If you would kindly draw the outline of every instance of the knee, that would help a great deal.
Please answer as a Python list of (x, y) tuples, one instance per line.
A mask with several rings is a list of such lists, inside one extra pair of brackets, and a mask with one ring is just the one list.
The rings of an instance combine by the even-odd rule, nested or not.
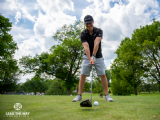
[(105, 79), (106, 77), (106, 75), (100, 75), (101, 80), (102, 79)]
[(81, 74), (81, 78), (84, 79), (88, 76), (86, 75)]

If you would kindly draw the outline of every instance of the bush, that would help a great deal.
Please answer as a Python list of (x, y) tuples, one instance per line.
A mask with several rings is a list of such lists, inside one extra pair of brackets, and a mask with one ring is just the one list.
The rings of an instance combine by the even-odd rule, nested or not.
[(78, 92), (72, 92), (72, 95), (78, 95)]
[(137, 89), (139, 93), (142, 92), (149, 92), (150, 94), (151, 90), (153, 92), (158, 91), (158, 85), (156, 84), (144, 83), (144, 82), (140, 84)]
[(99, 93), (103, 92), (103, 88), (102, 83), (98, 81), (94, 81), (93, 84), (95, 84), (95, 87), (93, 89), (93, 93)]
[(53, 80), (53, 81), (49, 87), (49, 88), (45, 93), (45, 95), (66, 95), (67, 93), (64, 87), (62, 87), (63, 81), (57, 80)]
[(112, 79), (111, 86), (113, 96), (114, 95), (130, 95), (134, 92), (134, 88), (128, 83), (126, 81), (122, 80), (118, 79), (120, 80), (115, 79)]
[(108, 93), (111, 93), (111, 90), (109, 89)]

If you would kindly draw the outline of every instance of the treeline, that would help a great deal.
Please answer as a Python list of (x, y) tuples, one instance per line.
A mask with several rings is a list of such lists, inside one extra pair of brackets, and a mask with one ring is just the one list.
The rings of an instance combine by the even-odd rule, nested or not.
[[(140, 88), (140, 85), (142, 85), (142, 81), (151, 83), (154, 81), (158, 86), (159, 92), (160, 90), (160, 22), (153, 19), (153, 23), (140, 28), (133, 31), (132, 37), (130, 38), (127, 37), (121, 41), (120, 45), (116, 51), (117, 57), (114, 61), (111, 67), (112, 82), (111, 83), (112, 93), (115, 95), (129, 95), (133, 93), (133, 90), (136, 96), (137, 94), (137, 88)], [(146, 86), (145, 83), (144, 86)]]
[[(24, 83), (20, 84), (18, 84), (15, 90), (18, 93), (24, 92), (27, 93), (34, 92), (35, 96), (37, 92), (44, 93), (46, 94), (44, 95), (67, 95), (67, 89), (65, 85), (65, 82), (60, 80), (61, 79), (56, 78), (54, 79), (50, 79), (44, 80), (46, 79), (40, 78), (40, 77), (37, 73), (33, 78), (29, 79)], [(100, 80), (96, 75), (97, 74), (94, 74), (94, 78), (92, 86), (93, 90), (93, 93), (99, 93), (103, 92), (103, 87)], [(86, 82), (84, 87), (83, 92), (91, 92), (91, 83), (90, 81), (86, 79)], [(75, 95), (77, 95), (78, 89), (78, 84), (79, 83), (75, 84), (74, 85), (71, 89), (71, 90), (70, 94)], [(106, 70), (106, 76), (111, 76), (110, 70)], [(108, 81), (110, 87), (110, 83), (108, 79)]]

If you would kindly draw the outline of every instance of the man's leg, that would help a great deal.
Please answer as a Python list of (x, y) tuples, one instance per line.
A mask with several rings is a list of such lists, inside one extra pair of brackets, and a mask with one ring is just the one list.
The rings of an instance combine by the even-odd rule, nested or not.
[(79, 87), (78, 94), (81, 95), (83, 90), (83, 88), (85, 84), (85, 80), (87, 76), (88, 75), (82, 75), (82, 73), (79, 81)]
[(105, 95), (109, 94), (108, 93), (108, 83), (106, 75), (100, 75), (101, 81), (102, 84), (105, 92)]
[(78, 94), (72, 101), (72, 102), (81, 101), (82, 99), (82, 94), (81, 96), (83, 89), (83, 88), (85, 84), (85, 80), (87, 76), (88, 75), (82, 75), (82, 73), (79, 81), (79, 87)]
[(85, 54), (83, 57), (82, 65), (81, 76), (79, 82), (79, 86), (78, 95), (72, 100), (73, 102), (80, 101), (82, 100), (82, 96), (81, 95), (83, 90), (84, 84), (85, 86), (85, 81), (86, 77), (90, 75), (91, 67), (90, 63), (87, 56)]
[(113, 100), (109, 94), (108, 96), (108, 83), (106, 75), (100, 75), (101, 79), (101, 82), (103, 86), (105, 93), (105, 100), (109, 102), (113, 102)]

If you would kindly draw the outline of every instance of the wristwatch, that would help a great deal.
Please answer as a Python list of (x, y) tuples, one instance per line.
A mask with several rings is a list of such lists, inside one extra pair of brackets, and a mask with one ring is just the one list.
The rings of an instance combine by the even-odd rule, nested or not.
[(92, 59), (93, 59), (95, 63), (96, 60), (96, 55), (94, 53), (91, 58)]
[(96, 59), (96, 54), (91, 55), (94, 56)]

